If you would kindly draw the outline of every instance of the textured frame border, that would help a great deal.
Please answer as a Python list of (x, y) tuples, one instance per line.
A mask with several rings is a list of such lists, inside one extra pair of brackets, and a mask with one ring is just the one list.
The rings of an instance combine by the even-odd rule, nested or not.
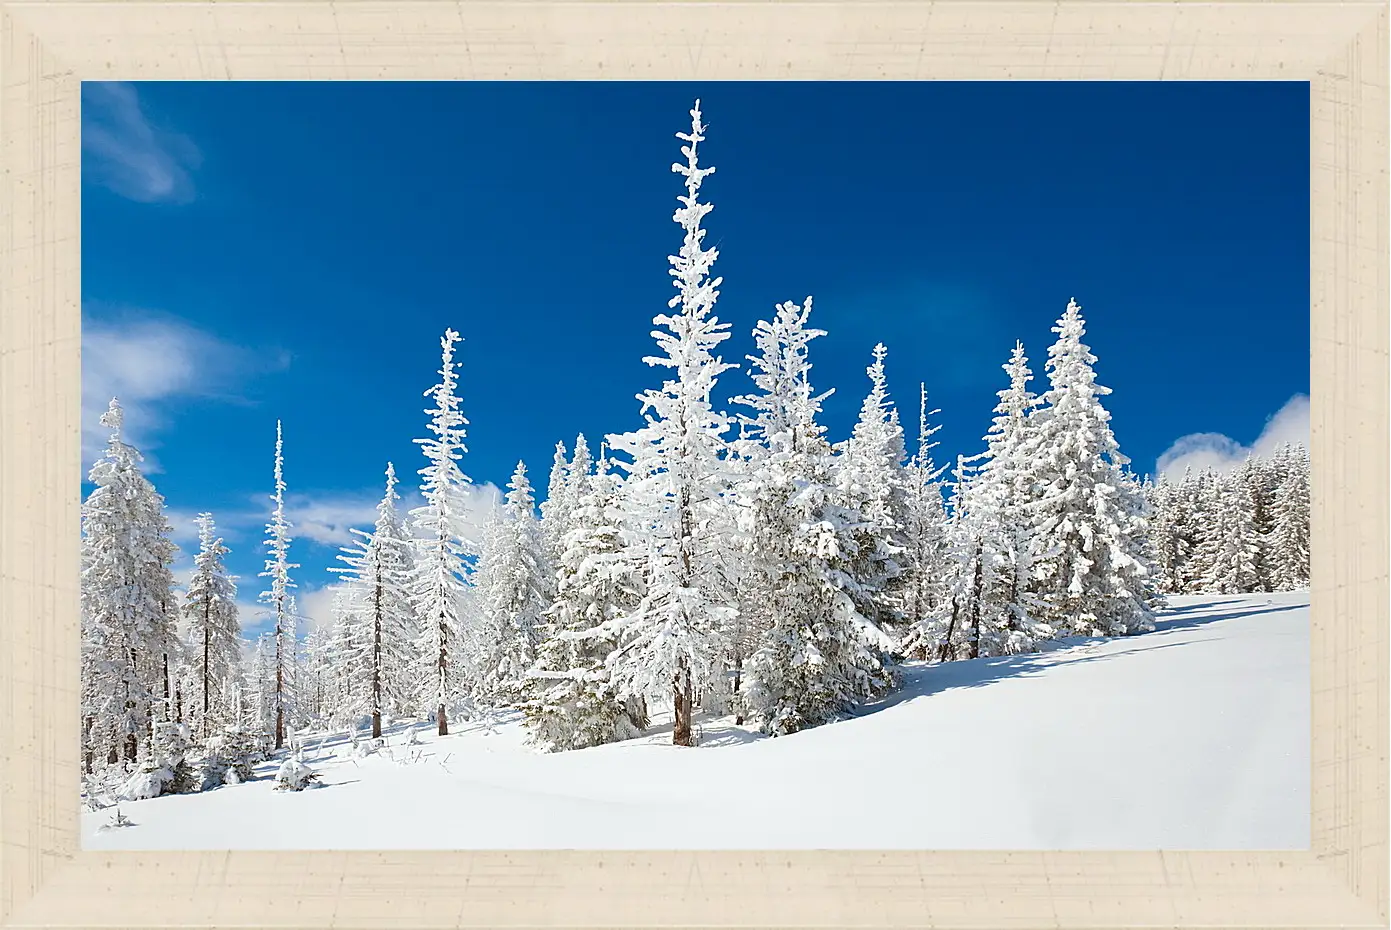
[[(228, 927), (697, 926), (1384, 927), (1388, 926), (1388, 9), (1385, 2), (952, 2), (731, 2), (348, 0), (337, 2), (148, 2), (0, 0), (0, 614), (0, 923), (8, 927)], [(1311, 82), (1311, 273), (1313, 521), (1313, 850), (1247, 853), (683, 852), (82, 853), (78, 840), (77, 565), (80, 331), (79, 82), (83, 79), (443, 79), (1279, 79)]]

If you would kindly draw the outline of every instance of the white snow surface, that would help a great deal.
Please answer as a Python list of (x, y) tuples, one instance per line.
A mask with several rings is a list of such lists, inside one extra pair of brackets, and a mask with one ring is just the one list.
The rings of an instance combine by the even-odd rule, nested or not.
[(303, 792), (273, 791), (276, 760), (261, 765), (254, 781), (195, 794), (121, 803), (131, 826), (106, 830), (115, 809), (82, 813), (83, 848), (99, 850), (218, 849), (1307, 849), (1310, 839), (1310, 713), (1308, 593), (1287, 594), (1174, 597), (1153, 633), (1120, 639), (1067, 640), (1042, 654), (904, 667), (905, 688), (854, 718), (773, 740), (725, 719), (702, 721), (701, 747), (673, 748), (668, 728), (619, 744), (556, 754), (534, 752), (515, 716), (465, 725), (444, 739), (420, 724), (420, 746), (407, 748), (405, 726), (391, 728), (384, 753), (355, 757), (344, 733), (307, 739), (304, 758), (321, 780)]

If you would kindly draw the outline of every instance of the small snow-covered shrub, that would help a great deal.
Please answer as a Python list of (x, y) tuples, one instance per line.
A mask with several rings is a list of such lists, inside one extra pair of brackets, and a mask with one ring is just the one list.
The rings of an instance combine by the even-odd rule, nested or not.
[(139, 770), (130, 776), (117, 793), (121, 799), (132, 801), (155, 798), (166, 792), (176, 777), (171, 770), (153, 763), (148, 763)]
[(201, 776), (191, 763), (192, 745), (188, 726), (182, 723), (165, 721), (156, 724), (154, 754), (157, 765), (171, 774), (163, 789), (164, 793), (192, 793), (201, 790), (203, 786)]
[(317, 781), (318, 775), (301, 761), (292, 758), (286, 760), (281, 766), (275, 777), (275, 790), (281, 790), (300, 791)]
[(232, 726), (208, 740), (201, 766), (204, 789), (223, 784), (236, 785), (251, 779), (254, 765), (265, 758), (256, 736), (239, 727)]

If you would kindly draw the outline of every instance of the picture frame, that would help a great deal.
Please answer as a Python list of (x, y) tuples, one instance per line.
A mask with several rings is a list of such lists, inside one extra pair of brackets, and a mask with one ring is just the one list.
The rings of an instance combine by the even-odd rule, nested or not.
[[(1388, 387), (1388, 5), (1384, 2), (953, 2), (697, 0), (362, 0), (279, 2), (116, 2), (112, 0), (5, 0), (0, 3), (0, 600), (0, 925), (7, 927), (923, 926), (938, 927), (1300, 926), (1388, 926)], [(1310, 84), (1313, 848), (1254, 852), (777, 852), (81, 852), (78, 835), (78, 582), (80, 303), (80, 82), (84, 80), (422, 80), (426, 79), (641, 80), (1304, 80)]]

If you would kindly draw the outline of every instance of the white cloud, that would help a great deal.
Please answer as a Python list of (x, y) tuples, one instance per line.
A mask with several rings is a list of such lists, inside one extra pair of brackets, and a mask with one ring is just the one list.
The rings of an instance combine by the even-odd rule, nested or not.
[(1157, 471), (1160, 475), (1180, 476), (1190, 467), (1196, 472), (1211, 469), (1223, 474), (1237, 467), (1249, 456), (1268, 456), (1287, 443), (1307, 446), (1309, 441), (1309, 397), (1299, 394), (1290, 398), (1266, 423), (1257, 439), (1248, 447), (1221, 433), (1194, 433), (1179, 438), (1158, 458)]
[(124, 412), (124, 439), (146, 454), (146, 472), (159, 472), (158, 462), (148, 453), (156, 445), (155, 435), (168, 425), (158, 410), (160, 401), (181, 396), (227, 397), (222, 393), (235, 381), (289, 365), (285, 353), (260, 352), (233, 345), (184, 323), (149, 314), (122, 313), (118, 319), (84, 317), (82, 339), (82, 456), (88, 465), (100, 455), (109, 435), (98, 421), (113, 397), (119, 400)]
[(82, 88), (82, 127), (83, 169), (88, 178), (126, 198), (143, 203), (165, 202), (182, 203), (193, 199), (194, 189), (191, 173), (201, 162), (201, 154), (186, 136), (155, 126), (142, 107), (133, 84), (113, 82), (84, 82)]

